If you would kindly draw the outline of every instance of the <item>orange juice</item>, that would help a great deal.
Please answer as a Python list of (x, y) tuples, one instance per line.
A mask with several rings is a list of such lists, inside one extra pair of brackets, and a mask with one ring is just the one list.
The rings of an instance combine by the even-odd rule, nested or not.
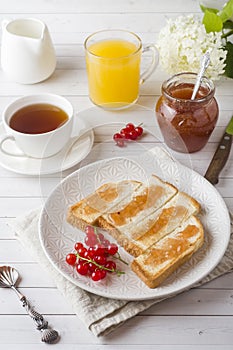
[(141, 50), (141, 46), (129, 41), (121, 39), (106, 39), (90, 44), (86, 53), (86, 60), (89, 88), (89, 94), (92, 101), (97, 105), (103, 106), (106, 105), (111, 108), (120, 108), (133, 103), (137, 100), (139, 92), (140, 68)]

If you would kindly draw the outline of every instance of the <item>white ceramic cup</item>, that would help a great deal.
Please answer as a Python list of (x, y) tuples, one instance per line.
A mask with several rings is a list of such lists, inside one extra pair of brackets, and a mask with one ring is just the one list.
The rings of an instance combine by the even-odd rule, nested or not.
[[(5, 109), (2, 116), (3, 123), (6, 133), (0, 142), (0, 148), (2, 152), (9, 156), (24, 156), (38, 158), (44, 158), (52, 156), (62, 150), (62, 149), (70, 139), (73, 125), (73, 108), (71, 104), (68, 100), (61, 96), (53, 94), (39, 94), (37, 95), (28, 95), (20, 98), (9, 104)], [(53, 105), (58, 107), (64, 111), (68, 115), (68, 120), (61, 126), (51, 131), (38, 134), (28, 134), (17, 131), (11, 128), (9, 124), (11, 118), (15, 112), (26, 106), (34, 104), (39, 104), (43, 103)], [(9, 146), (11, 142), (15, 143), (18, 149), (14, 153)]]

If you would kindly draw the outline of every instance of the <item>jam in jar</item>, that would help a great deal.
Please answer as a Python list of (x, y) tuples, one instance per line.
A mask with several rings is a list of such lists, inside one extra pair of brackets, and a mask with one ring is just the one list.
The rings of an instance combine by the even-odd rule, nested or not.
[(218, 117), (219, 111), (217, 102), (214, 97), (215, 89), (213, 82), (204, 76), (202, 79), (201, 84), (194, 100), (191, 99), (193, 90), (197, 76), (195, 73), (181, 73), (175, 75), (163, 83), (162, 88), (162, 95), (159, 99), (156, 105), (156, 114), (158, 122), (166, 144), (167, 146), (176, 151), (186, 153), (191, 153), (201, 150), (206, 144), (215, 127)]

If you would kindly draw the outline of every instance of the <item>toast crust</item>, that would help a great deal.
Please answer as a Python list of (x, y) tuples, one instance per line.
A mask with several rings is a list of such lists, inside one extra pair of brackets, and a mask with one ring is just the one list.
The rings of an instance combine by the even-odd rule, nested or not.
[(161, 275), (154, 279), (152, 279), (150, 275), (145, 273), (145, 272), (142, 268), (141, 270), (141, 266), (137, 261), (133, 260), (131, 264), (131, 268), (144, 283), (150, 288), (155, 288), (162, 284), (171, 274), (183, 264), (190, 259), (193, 254), (193, 252), (191, 252), (185, 256), (167, 269)]
[(80, 218), (73, 213), (72, 207), (71, 206), (68, 210), (66, 218), (67, 222), (73, 226), (81, 230), (81, 231), (85, 231), (86, 226), (90, 225), (91, 224), (87, 222), (81, 218)]

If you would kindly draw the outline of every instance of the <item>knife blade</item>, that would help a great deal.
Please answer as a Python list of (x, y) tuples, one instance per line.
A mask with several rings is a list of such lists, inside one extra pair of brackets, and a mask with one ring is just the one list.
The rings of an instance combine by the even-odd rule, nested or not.
[(229, 122), (221, 139), (216, 150), (207, 170), (204, 176), (206, 179), (214, 185), (218, 183), (219, 177), (220, 172), (221, 172), (225, 165), (228, 159), (230, 152), (232, 143), (233, 127), (233, 117), (232, 115), (230, 122)]

